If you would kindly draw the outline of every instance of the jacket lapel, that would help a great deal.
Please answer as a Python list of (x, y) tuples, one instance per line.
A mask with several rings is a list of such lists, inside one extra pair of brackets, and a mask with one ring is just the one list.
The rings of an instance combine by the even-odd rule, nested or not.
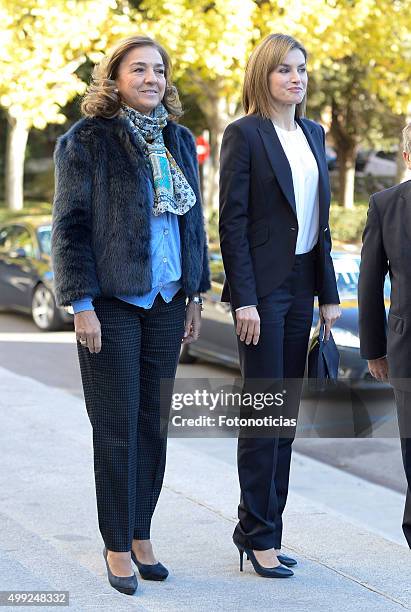
[(323, 215), (323, 211), (327, 211), (328, 216), (328, 208), (331, 196), (330, 191), (328, 169), (324, 152), (322, 148), (319, 150), (318, 146), (313, 137), (311, 126), (308, 126), (300, 117), (295, 119), (303, 131), (309, 144), (317, 163), (319, 174), (319, 203), (320, 225)]
[(296, 215), (296, 207), (291, 168), (275, 129), (270, 119), (261, 119), (258, 130), (260, 134), (274, 173), (281, 188), (295, 215)]
[[(261, 119), (260, 124), (259, 131), (271, 165), (274, 173), (286, 198), (295, 214), (296, 210), (295, 198), (291, 168), (275, 129), (270, 119)], [(297, 123), (301, 127), (316, 160), (319, 172), (319, 196), (320, 222), (321, 224), (322, 211), (327, 210), (330, 197), (330, 192), (327, 167), (324, 152), (319, 150), (312, 133), (312, 127), (304, 122), (301, 118), (296, 118)]]

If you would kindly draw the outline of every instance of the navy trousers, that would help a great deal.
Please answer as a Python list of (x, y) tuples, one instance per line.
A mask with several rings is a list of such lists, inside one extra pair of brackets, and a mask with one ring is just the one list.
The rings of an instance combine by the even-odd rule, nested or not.
[(160, 378), (174, 379), (184, 330), (185, 308), (185, 296), (180, 290), (168, 304), (159, 294), (150, 310), (135, 306), (115, 298), (98, 298), (94, 300), (95, 311), (101, 324), (102, 338), (102, 351), (94, 354), (77, 342), (86, 407), (93, 431), (94, 467), (99, 528), (107, 549), (118, 552), (131, 551), (132, 539), (149, 539), (151, 520), (162, 486), (166, 457), (166, 438), (160, 434)]
[[(304, 373), (309, 338), (312, 321), (316, 266), (315, 253), (311, 252), (301, 255), (296, 255), (293, 269), (284, 282), (270, 294), (259, 299), (257, 308), (260, 318), (260, 337), (257, 345), (247, 345), (237, 337), (241, 370), (245, 389), (248, 385), (255, 389), (255, 379), (297, 379), (293, 387), (295, 407), (294, 414), (298, 411), (301, 391), (301, 383)], [(294, 438), (292, 432), (292, 437), (282, 438), (273, 435), (269, 437), (239, 437), (237, 457), (241, 496), (238, 512), (239, 521), (232, 536), (236, 542), (255, 550), (280, 549), (283, 529), (282, 515), (287, 501), (292, 442)]]

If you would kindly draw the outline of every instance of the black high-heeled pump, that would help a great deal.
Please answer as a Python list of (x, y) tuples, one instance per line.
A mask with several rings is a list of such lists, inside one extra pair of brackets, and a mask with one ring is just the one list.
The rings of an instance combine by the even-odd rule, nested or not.
[[(278, 554), (277, 557), (278, 561), (283, 565), (287, 567), (293, 567), (297, 565), (297, 561), (296, 560), (292, 558), (282, 554)], [(247, 556), (247, 560), (249, 560), (248, 554)]]
[(287, 567), (293, 567), (297, 565), (297, 561), (296, 560), (292, 558), (282, 554), (278, 554), (277, 557), (279, 562), (283, 565)]
[(108, 548), (104, 547), (103, 554), (106, 564), (108, 578), (110, 585), (121, 593), (129, 595), (133, 595), (137, 589), (138, 585), (137, 578), (135, 574), (126, 577), (114, 575), (111, 571), (107, 559), (107, 549)]
[(148, 580), (163, 581), (168, 577), (169, 573), (167, 569), (164, 565), (159, 562), (156, 564), (143, 564), (139, 562), (135, 555), (133, 551), (131, 551), (131, 557), (133, 561), (136, 565), (142, 578)]
[(293, 576), (294, 574), (291, 570), (286, 568), (281, 565), (272, 568), (268, 568), (261, 566), (255, 556), (253, 550), (242, 546), (234, 542), (239, 551), (240, 557), (240, 571), (243, 571), (243, 556), (245, 552), (248, 558), (251, 562), (255, 571), (263, 577), (272, 578), (287, 578)]

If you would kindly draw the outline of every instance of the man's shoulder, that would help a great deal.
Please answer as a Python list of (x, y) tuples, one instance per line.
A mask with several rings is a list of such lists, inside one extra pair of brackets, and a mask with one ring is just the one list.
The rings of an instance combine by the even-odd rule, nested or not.
[(400, 197), (403, 197), (411, 202), (411, 180), (408, 180), (383, 190), (377, 192), (372, 195), (372, 199), (373, 199), (377, 206), (383, 206), (385, 207), (396, 202)]

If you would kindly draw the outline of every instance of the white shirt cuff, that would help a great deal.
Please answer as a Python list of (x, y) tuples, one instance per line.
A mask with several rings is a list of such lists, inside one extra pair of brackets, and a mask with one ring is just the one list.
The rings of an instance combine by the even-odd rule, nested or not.
[(244, 306), (236, 308), (235, 310), (236, 312), (242, 309), (250, 307), (255, 307), (257, 306), (253, 304), (253, 305)]

